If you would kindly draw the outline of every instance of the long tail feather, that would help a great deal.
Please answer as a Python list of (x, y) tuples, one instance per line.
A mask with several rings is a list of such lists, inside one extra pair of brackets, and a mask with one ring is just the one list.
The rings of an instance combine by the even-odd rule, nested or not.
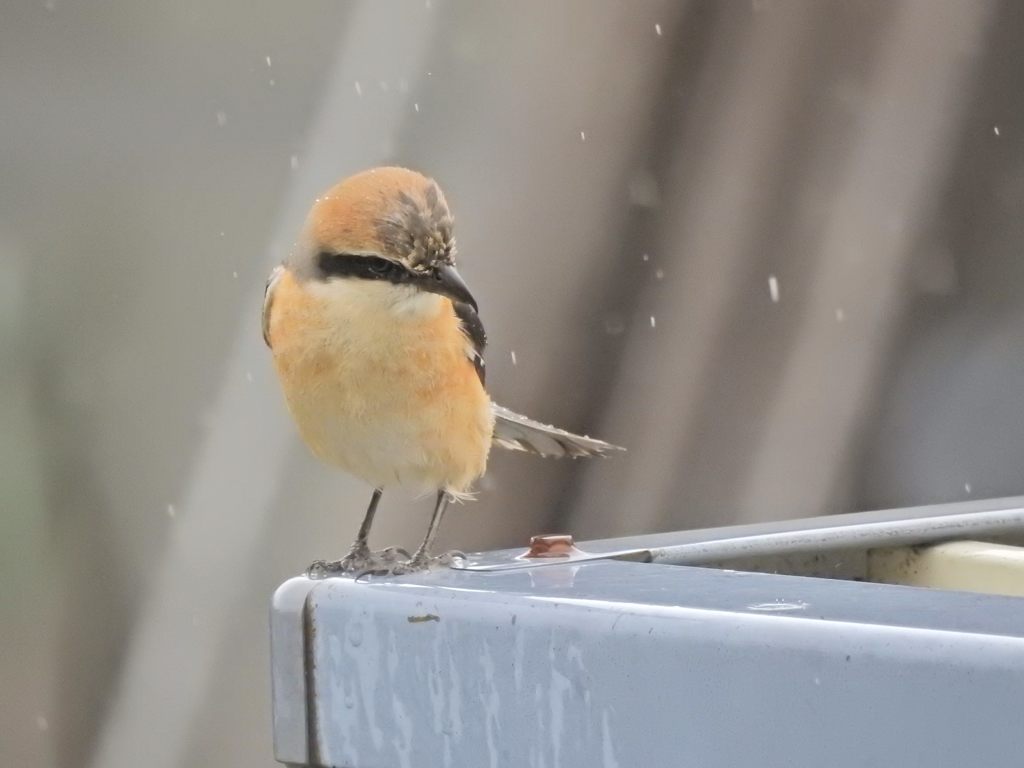
[(501, 447), (512, 450), (524, 451), (547, 457), (588, 457), (625, 449), (597, 439), (577, 435), (550, 425), (545, 425), (494, 403), (493, 410), (496, 418), (494, 432), (494, 442)]

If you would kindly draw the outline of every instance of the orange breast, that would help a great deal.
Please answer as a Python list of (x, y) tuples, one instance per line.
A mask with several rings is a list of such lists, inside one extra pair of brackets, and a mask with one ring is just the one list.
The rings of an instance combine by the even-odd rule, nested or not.
[(467, 342), (448, 299), (385, 283), (337, 280), (329, 283), (299, 282), (288, 272), (275, 285), (269, 328), (274, 360), (290, 410), (306, 442), (319, 458), (346, 470), (377, 487), (404, 485), (421, 491), (442, 488), (463, 493), (485, 470), (493, 429), (491, 404), (466, 353)]

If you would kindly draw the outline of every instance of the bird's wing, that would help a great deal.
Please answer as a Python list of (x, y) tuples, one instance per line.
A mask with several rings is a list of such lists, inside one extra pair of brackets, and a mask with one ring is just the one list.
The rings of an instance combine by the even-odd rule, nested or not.
[(274, 295), (274, 291), (284, 271), (283, 265), (278, 265), (271, 272), (266, 283), (261, 322), (263, 338), (267, 346), (271, 346), (269, 333), (270, 319)]
[(481, 384), (485, 384), (485, 364), (483, 355), (487, 340), (485, 329), (475, 309), (468, 303), (452, 301), (455, 313), (462, 325), (462, 329), (471, 346), (467, 351), (467, 355), (473, 364), (480, 380)]
[(524, 451), (548, 457), (587, 457), (599, 455), (612, 451), (625, 449), (597, 439), (577, 435), (561, 429), (535, 421), (494, 403), (492, 407), (495, 417), (494, 442), (505, 449)]

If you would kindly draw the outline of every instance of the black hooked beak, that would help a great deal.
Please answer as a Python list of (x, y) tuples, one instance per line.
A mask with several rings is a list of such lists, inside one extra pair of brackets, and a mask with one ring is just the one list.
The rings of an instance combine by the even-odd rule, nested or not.
[(474, 311), (478, 312), (477, 304), (468, 287), (454, 267), (455, 266), (441, 264), (433, 267), (423, 287), (428, 291), (445, 296), (455, 301), (471, 305)]

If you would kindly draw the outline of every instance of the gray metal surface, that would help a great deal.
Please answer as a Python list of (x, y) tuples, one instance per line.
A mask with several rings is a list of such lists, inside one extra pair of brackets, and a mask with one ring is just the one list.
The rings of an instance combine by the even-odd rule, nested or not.
[[(275, 595), (273, 638), (276, 758), (286, 763), (364, 768), (408, 766), (587, 766), (831, 766), (1020, 766), (1024, 749), (1020, 703), (1024, 698), (1024, 599), (875, 584), (618, 561), (594, 561), (503, 572), (442, 571), (424, 575), (356, 582), (349, 579), (290, 580)], [(309, 704), (304, 723), (295, 717), (304, 704)], [(296, 662), (297, 646), (302, 648), (302, 672)]]
[[(596, 558), (638, 560), (675, 565), (756, 566), (759, 561), (774, 565), (783, 557), (788, 564), (800, 563), (800, 558), (819, 558), (829, 553), (863, 553), (870, 549), (927, 544), (959, 539), (1001, 539), (1024, 542), (1024, 496), (819, 517), (748, 525), (645, 535), (591, 542), (580, 546), (587, 552), (586, 560)], [(549, 565), (558, 561), (523, 561), (523, 549), (474, 554), (455, 566), (468, 570), (486, 571)], [(823, 575), (833, 569), (843, 576), (864, 576), (860, 573), (843, 572), (843, 562), (827, 563), (813, 562), (799, 570), (814, 569)]]

